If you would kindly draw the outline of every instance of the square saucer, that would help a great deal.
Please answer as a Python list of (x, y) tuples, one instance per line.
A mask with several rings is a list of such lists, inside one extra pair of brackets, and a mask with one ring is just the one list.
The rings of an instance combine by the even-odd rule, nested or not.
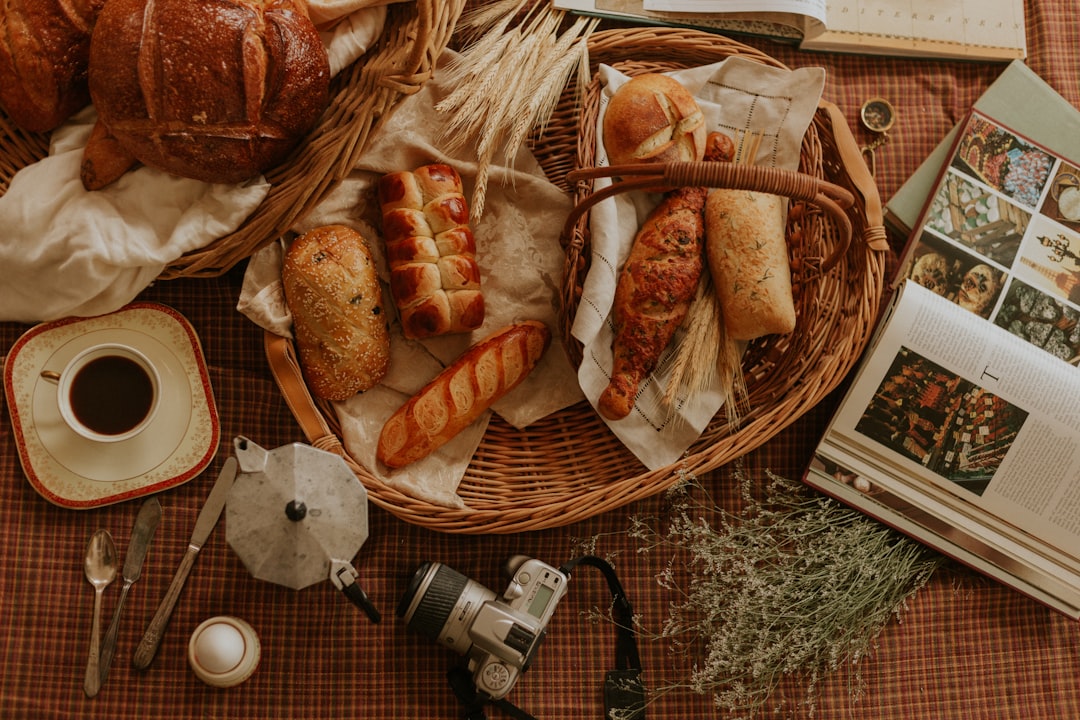
[[(220, 438), (220, 424), (201, 344), (190, 323), (174, 309), (157, 303), (135, 302), (113, 313), (89, 318), (70, 318), (36, 325), (21, 336), (9, 351), (4, 367), (4, 390), (22, 467), (32, 487), (53, 504), (75, 509), (89, 509), (155, 493), (183, 484), (197, 475), (214, 459)], [(147, 429), (132, 439), (102, 444), (83, 438), (71, 430), (60, 417), (55, 384), (41, 377), (42, 370), (60, 371), (69, 360), (87, 347), (104, 342), (120, 342), (139, 349), (155, 364), (161, 376), (161, 405)]]

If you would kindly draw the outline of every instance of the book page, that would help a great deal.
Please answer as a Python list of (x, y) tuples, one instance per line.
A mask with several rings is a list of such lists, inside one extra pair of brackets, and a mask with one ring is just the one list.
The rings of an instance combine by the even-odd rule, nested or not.
[(1054, 356), (1077, 366), (1080, 362), (1080, 169), (1077, 162), (1062, 158), (979, 112), (973, 112), (958, 130), (956, 139), (901, 258), (898, 280), (911, 279)]
[(776, 13), (791, 13), (806, 16), (824, 24), (826, 15), (826, 0), (648, 0), (643, 0), (643, 9), (661, 12), (698, 13), (713, 14), (765, 12)]
[(829, 429), (827, 441), (866, 459), (855, 461), (859, 473), (889, 488), (909, 488), (908, 495), (924, 495), (978, 519), (981, 524), (1038, 538), (1072, 557), (1080, 568), (1080, 385), (1080, 370), (1035, 348), (1004, 329), (974, 318), (950, 301), (910, 281), (902, 286), (900, 299)]
[(1022, 58), (1026, 55), (1025, 23), (1022, 0), (850, 0), (827, 0), (826, 31), (804, 41), (803, 47), (810, 49), (905, 55), (918, 55), (988, 59)]

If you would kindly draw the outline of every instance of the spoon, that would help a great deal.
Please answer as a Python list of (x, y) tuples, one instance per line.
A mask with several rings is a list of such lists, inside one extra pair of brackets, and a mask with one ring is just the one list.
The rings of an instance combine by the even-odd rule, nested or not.
[(103, 591), (117, 576), (117, 557), (115, 545), (111, 535), (108, 531), (100, 529), (93, 534), (87, 547), (84, 570), (87, 580), (95, 587), (95, 595), (90, 649), (84, 684), (84, 690), (89, 697), (94, 697), (100, 689), (101, 685), (99, 666), (100, 662), (100, 622)]

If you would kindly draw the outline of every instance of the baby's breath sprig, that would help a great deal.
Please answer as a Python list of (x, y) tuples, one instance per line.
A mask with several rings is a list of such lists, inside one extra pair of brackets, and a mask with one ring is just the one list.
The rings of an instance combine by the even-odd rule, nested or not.
[[(742, 467), (735, 468), (743, 506), (737, 513), (724, 509), (710, 497), (706, 487), (689, 473), (669, 491), (672, 512), (663, 525), (656, 519), (632, 518), (629, 534), (638, 539), (640, 552), (669, 552), (669, 565), (656, 579), (673, 596), (661, 628), (654, 636), (668, 641), (675, 652), (694, 658), (688, 676), (653, 690), (654, 696), (681, 689), (711, 695), (718, 708), (751, 716), (768, 707), (771, 696), (786, 676), (806, 681), (806, 702), (813, 711), (817, 686), (824, 677), (844, 665), (854, 666), (872, 650), (875, 638), (944, 560), (941, 556), (860, 513), (800, 484), (767, 472), (765, 487), (757, 493)], [(856, 700), (859, 693), (857, 668), (850, 693)]]

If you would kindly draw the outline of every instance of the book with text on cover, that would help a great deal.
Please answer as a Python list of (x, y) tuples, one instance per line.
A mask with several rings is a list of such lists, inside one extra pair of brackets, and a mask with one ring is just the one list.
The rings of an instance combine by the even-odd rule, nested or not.
[(801, 49), (834, 52), (914, 57), (948, 58), (987, 61), (1006, 61), (1027, 56), (1023, 0), (817, 0), (551, 0), (554, 8), (630, 21), (702, 28), (709, 30), (767, 36), (796, 43)]
[(852, 383), (824, 435), (805, 478), (808, 484), (849, 504), (1074, 619), (1080, 619), (1080, 163), (1054, 153), (983, 113), (973, 112), (957, 131), (954, 143), (900, 260), (894, 294)]

